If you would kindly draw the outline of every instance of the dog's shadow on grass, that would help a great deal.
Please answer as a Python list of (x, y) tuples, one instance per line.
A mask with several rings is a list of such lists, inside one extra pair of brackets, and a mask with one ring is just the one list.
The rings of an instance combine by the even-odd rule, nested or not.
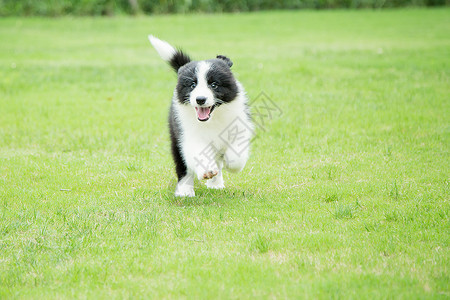
[(170, 204), (183, 207), (190, 206), (221, 206), (228, 205), (252, 198), (256, 195), (252, 192), (239, 187), (227, 187), (224, 189), (208, 189), (204, 184), (196, 182), (194, 187), (195, 191), (195, 197), (176, 197), (174, 193), (176, 186), (176, 182), (172, 182), (168, 187), (166, 191), (164, 191), (164, 197)]

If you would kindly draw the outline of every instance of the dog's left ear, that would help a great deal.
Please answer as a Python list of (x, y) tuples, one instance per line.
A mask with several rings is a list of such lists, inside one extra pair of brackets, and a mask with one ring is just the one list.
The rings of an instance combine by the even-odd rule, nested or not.
[(233, 64), (233, 63), (228, 57), (221, 55), (217, 55), (217, 59), (220, 59), (226, 62), (227, 65), (231, 68)]

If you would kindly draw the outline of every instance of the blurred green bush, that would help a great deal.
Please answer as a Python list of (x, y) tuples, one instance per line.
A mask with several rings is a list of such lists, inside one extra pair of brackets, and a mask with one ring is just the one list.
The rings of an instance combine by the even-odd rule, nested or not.
[(356, 9), (361, 8), (384, 8), (414, 6), (439, 6), (450, 5), (450, 0), (0, 0), (0, 16), (31, 16), (35, 15), (42, 16), (81, 15), (106, 15), (129, 14), (156, 14), (175, 13), (198, 12), (229, 12), (283, 9), (323, 9), (346, 8)]

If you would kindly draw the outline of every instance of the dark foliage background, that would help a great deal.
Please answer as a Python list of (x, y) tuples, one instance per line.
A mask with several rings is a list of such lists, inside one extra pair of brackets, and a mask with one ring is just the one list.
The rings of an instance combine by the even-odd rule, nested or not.
[(412, 6), (439, 6), (450, 5), (450, 0), (0, 0), (0, 16), (30, 16), (34, 15), (45, 16), (78, 15), (105, 15), (128, 14), (154, 14), (200, 12), (227, 12), (250, 11), (280, 9), (324, 9), (347, 8), (355, 9), (362, 8), (386, 8)]

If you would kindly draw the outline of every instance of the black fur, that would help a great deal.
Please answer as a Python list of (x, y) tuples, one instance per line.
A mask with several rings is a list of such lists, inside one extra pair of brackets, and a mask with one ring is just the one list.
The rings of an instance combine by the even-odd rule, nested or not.
[(176, 72), (183, 66), (191, 61), (190, 57), (182, 51), (181, 50), (177, 50), (177, 51), (173, 57), (171, 59), (169, 63)]
[(183, 104), (189, 104), (189, 96), (191, 91), (193, 90), (192, 85), (193, 83), (197, 83), (196, 67), (198, 63), (196, 62), (191, 62), (179, 68), (178, 75), (178, 80), (176, 88), (179, 102)]
[(238, 92), (238, 88), (234, 77), (230, 69), (230, 65), (232, 65), (232, 61), (225, 57), (228, 60), (224, 60), (222, 58), (211, 60), (211, 67), (206, 76), (208, 84), (212, 84), (214, 81), (217, 85), (217, 88), (213, 89), (212, 90), (215, 96), (218, 100), (218, 105), (229, 102), (235, 99)]
[(219, 59), (224, 60), (230, 68), (232, 67), (233, 63), (228, 57), (221, 55), (217, 55), (216, 58)]
[(182, 156), (180, 147), (179, 143), (181, 134), (181, 129), (178, 122), (177, 123), (175, 112), (174, 114), (173, 103), (170, 108), (169, 119), (170, 136), (171, 142), (171, 149), (174, 162), (175, 164), (176, 172), (179, 182), (187, 173), (187, 167)]

